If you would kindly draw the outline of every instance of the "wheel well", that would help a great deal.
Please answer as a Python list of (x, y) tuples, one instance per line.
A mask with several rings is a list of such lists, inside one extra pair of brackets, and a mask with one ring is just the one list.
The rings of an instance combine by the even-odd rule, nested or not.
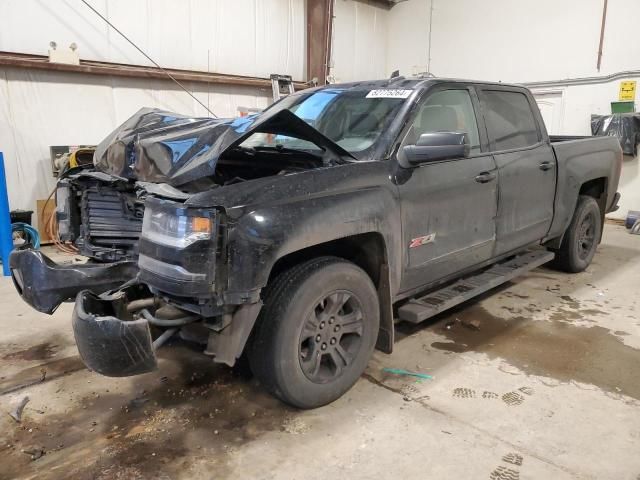
[(382, 236), (377, 233), (366, 233), (347, 237), (315, 245), (289, 254), (277, 260), (270, 273), (269, 281), (281, 272), (299, 263), (316, 257), (330, 255), (346, 259), (361, 267), (370, 277), (375, 285), (379, 284), (381, 265), (386, 264), (386, 251)]
[[(606, 207), (607, 178), (601, 177), (587, 181), (581, 185), (578, 196), (590, 196), (596, 200), (599, 206), (601, 214), (601, 220), (604, 224), (604, 214)], [(565, 233), (564, 231), (560, 236), (554, 238), (545, 243), (546, 246), (553, 250), (560, 249)], [(601, 234), (600, 239), (601, 241), (603, 229), (601, 229)], [(577, 197), (576, 199), (576, 206), (577, 204)]]
[(380, 330), (378, 335), (377, 348), (387, 353), (391, 353), (393, 346), (393, 316), (391, 308), (391, 295), (389, 283), (389, 273), (386, 247), (382, 234), (371, 232), (346, 237), (330, 241), (299, 250), (286, 255), (276, 261), (269, 275), (269, 282), (281, 272), (298, 264), (316, 257), (329, 255), (339, 257), (354, 263), (364, 270), (369, 276), (377, 289), (380, 307)]
[(607, 179), (603, 177), (599, 178), (593, 179), (582, 184), (581, 189), (580, 187), (579, 195), (592, 196), (598, 203), (602, 214), (604, 214), (606, 198), (605, 194), (607, 185)]
[[(601, 177), (586, 182), (581, 186), (579, 195), (592, 196), (597, 202), (600, 210), (601, 222), (602, 227), (604, 227), (606, 204), (607, 178)], [(600, 235), (598, 242), (599, 244), (601, 242), (604, 228), (601, 228)]]

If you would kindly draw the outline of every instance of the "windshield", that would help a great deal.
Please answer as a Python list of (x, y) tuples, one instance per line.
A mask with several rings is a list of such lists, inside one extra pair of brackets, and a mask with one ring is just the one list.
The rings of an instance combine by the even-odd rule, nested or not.
[[(292, 95), (271, 107), (280, 110), (287, 108), (293, 113), (359, 159), (364, 158), (377, 142), (382, 133), (389, 125), (412, 90), (359, 90), (332, 88), (326, 88), (307, 95)], [(286, 148), (311, 151), (320, 149), (317, 145), (308, 141), (281, 135), (262, 133), (255, 133), (242, 143), (242, 147), (257, 148)]]

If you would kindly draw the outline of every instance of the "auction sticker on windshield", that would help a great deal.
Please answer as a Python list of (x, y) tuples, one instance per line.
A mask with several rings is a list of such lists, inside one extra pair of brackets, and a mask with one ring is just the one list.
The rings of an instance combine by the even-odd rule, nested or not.
[(368, 92), (365, 98), (408, 98), (413, 90), (399, 89), (376, 89)]

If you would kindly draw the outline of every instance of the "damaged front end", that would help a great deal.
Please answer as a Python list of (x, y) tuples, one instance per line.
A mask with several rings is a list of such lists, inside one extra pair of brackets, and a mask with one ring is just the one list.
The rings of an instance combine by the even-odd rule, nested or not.
[(146, 373), (157, 369), (156, 350), (175, 334), (184, 340), (201, 344), (205, 354), (213, 356), (215, 361), (232, 366), (242, 351), (262, 305), (257, 304), (221, 309), (221, 315), (207, 318), (181, 309), (150, 293), (146, 286), (137, 284), (99, 296), (89, 291), (82, 291), (77, 296), (72, 318), (73, 331), (81, 358), (87, 367), (105, 376), (119, 377)]
[(36, 310), (43, 313), (52, 314), (63, 301), (74, 299), (79, 291), (87, 289), (99, 294), (118, 287), (136, 276), (138, 271), (137, 263), (132, 261), (125, 261), (105, 264), (93, 263), (61, 265), (56, 263), (41, 252), (36, 250), (16, 250), (11, 253), (10, 260), (10, 269), (15, 288), (23, 299)]
[(152, 371), (157, 366), (149, 323), (145, 318), (135, 318), (127, 308), (130, 299), (126, 291), (118, 291), (115, 295), (98, 296), (87, 290), (80, 292), (77, 296), (72, 318), (73, 331), (80, 356), (87, 367), (106, 376), (126, 376), (140, 374)]
[(135, 259), (137, 254), (137, 245), (140, 234), (144, 209), (144, 191), (131, 181), (91, 169), (81, 169), (80, 171), (69, 173), (59, 180), (56, 191), (56, 208), (57, 230), (60, 241), (67, 242), (75, 247), (79, 254), (93, 259), (99, 262), (116, 262)]
[[(73, 329), (80, 355), (88, 367), (106, 376), (126, 376), (149, 372), (157, 367), (155, 350), (173, 334), (197, 343), (217, 362), (233, 366), (243, 350), (261, 308), (260, 287), (246, 293), (228, 292), (227, 210), (238, 205), (232, 194), (238, 183), (258, 181), (355, 160), (349, 153), (286, 108), (272, 108), (257, 116), (232, 120), (194, 119), (156, 110), (142, 109), (106, 138), (95, 150), (94, 168), (66, 174), (59, 183), (57, 213), (61, 240), (69, 242), (93, 261), (82, 265), (58, 265), (37, 251), (14, 252), (10, 261), (15, 284), (23, 299), (39, 311), (51, 314), (62, 301), (74, 298)], [(196, 207), (188, 202), (194, 195), (215, 190), (224, 199)], [(276, 143), (273, 139), (296, 140), (291, 144)]]

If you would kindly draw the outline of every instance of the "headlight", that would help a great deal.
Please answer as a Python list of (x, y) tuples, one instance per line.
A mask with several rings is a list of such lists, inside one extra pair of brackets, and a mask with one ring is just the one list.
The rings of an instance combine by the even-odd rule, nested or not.
[(165, 212), (155, 211), (147, 207), (144, 212), (142, 231), (142, 237), (154, 243), (180, 248), (184, 248), (198, 241), (211, 239), (212, 223), (212, 219), (208, 217), (177, 215), (170, 214)]

